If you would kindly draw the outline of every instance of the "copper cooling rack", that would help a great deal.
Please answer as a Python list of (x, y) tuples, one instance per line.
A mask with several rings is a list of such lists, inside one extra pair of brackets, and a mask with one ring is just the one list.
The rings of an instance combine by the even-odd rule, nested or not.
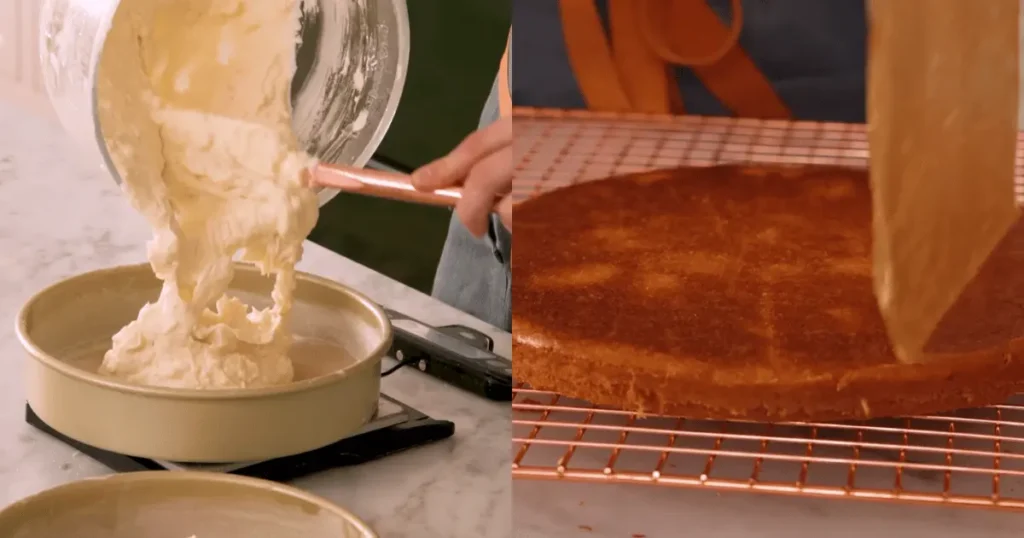
[[(513, 402), (513, 477), (521, 478), (630, 483), (828, 497), (990, 507), (1024, 510), (1024, 394), (1004, 405), (937, 415), (843, 424), (815, 423), (772, 424), (704, 421), (661, 417), (642, 418), (631, 413), (600, 408), (556, 394), (519, 387)], [(858, 125), (712, 118), (621, 115), (530, 109), (515, 110), (516, 158), (513, 192), (520, 199), (582, 181), (660, 168), (727, 163), (770, 163), (868, 166), (865, 128)], [(1023, 193), (1024, 152), (1017, 150), (1018, 197)]]
[[(662, 168), (734, 163), (814, 164), (867, 167), (868, 151), (865, 126), (853, 124), (804, 122), (686, 116), (666, 116), (609, 114), (575, 111), (517, 108), (514, 113), (515, 133), (515, 171), (512, 192), (517, 199), (523, 199), (551, 190), (583, 181)], [(1024, 195), (1024, 134), (1019, 140), (1017, 155), (1017, 196)]]

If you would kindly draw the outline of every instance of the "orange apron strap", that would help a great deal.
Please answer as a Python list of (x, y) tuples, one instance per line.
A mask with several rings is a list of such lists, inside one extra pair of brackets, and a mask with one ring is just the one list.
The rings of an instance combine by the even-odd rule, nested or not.
[(498, 87), (499, 112), (501, 117), (508, 117), (511, 113), (512, 109), (511, 88), (509, 73), (509, 55), (511, 39), (511, 32), (510, 32), (505, 51), (501, 59), (498, 75), (497, 87)]
[(621, 83), (632, 105), (631, 109), (638, 112), (667, 114), (673, 112), (682, 114), (682, 103), (675, 80), (668, 65), (645, 42), (643, 36), (644, 28), (636, 6), (636, 0), (609, 0), (609, 12), (612, 53)]
[(643, 33), (649, 45), (665, 61), (690, 67), (705, 86), (723, 105), (737, 116), (763, 118), (789, 118), (790, 112), (771, 84), (750, 58), (737, 44), (742, 23), (742, 6), (740, 0), (732, 0), (733, 26), (728, 28), (704, 0), (634, 0), (641, 11), (644, 25), (648, 30)]
[(609, 44), (594, 0), (559, 0), (562, 25), (569, 61), (588, 108), (599, 111), (626, 112), (683, 113), (683, 101), (671, 71), (672, 64), (690, 67), (705, 86), (725, 107), (738, 116), (764, 118), (789, 118), (790, 112), (767, 79), (737, 43), (743, 23), (741, 0), (732, 0), (733, 18), (731, 27), (727, 27), (704, 0), (609, 0), (612, 40)]
[(595, 111), (614, 112), (627, 112), (632, 110), (631, 102), (618, 76), (610, 45), (605, 35), (598, 11), (593, 0), (559, 0), (562, 27), (567, 54), (578, 85), (588, 108)]

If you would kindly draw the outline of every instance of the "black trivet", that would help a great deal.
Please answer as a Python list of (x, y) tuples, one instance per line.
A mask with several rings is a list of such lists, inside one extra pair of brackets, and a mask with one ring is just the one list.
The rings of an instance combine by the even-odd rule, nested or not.
[(177, 463), (128, 456), (96, 448), (74, 440), (59, 433), (46, 424), (26, 404), (26, 421), (31, 425), (89, 456), (117, 472), (127, 472), (161, 470), (187, 470), (228, 473), (284, 482), (329, 469), (360, 464), (450, 437), (454, 434), (454, 423), (435, 419), (382, 393), (376, 418), (355, 434), (329, 446), (302, 454), (257, 462), (214, 464)]

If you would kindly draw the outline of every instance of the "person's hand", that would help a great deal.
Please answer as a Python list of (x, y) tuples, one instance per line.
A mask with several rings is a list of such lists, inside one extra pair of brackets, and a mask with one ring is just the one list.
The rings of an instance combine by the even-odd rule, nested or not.
[(507, 229), (512, 230), (512, 201), (509, 195), (512, 179), (512, 153), (513, 131), (511, 118), (504, 118), (471, 134), (447, 155), (416, 170), (412, 176), (412, 183), (418, 190), (429, 191), (462, 186), (462, 198), (456, 206), (456, 213), (463, 224), (476, 237), (483, 237), (488, 231), (490, 214), (497, 211)]

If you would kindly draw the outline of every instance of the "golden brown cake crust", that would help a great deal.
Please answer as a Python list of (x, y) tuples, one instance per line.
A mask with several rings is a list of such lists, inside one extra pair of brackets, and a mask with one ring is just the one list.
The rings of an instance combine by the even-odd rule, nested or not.
[(827, 167), (720, 166), (655, 172), (580, 184), (529, 200), (516, 208), (517, 247), (512, 256), (513, 346), (515, 377), (539, 389), (552, 390), (596, 403), (649, 413), (706, 418), (773, 420), (828, 420), (925, 413), (1000, 402), (1024, 386), (1024, 304), (1024, 228), (1016, 225), (944, 320), (927, 347), (929, 361), (919, 365), (902, 365), (893, 358), (872, 291), (870, 252), (870, 195), (866, 171)]

